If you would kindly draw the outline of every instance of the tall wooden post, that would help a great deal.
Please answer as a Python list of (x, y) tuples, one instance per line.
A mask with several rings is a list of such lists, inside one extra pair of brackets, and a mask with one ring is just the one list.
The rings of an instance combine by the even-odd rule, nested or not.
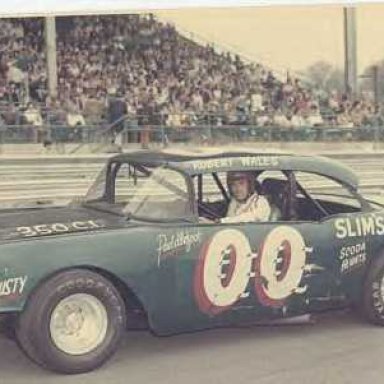
[(356, 32), (356, 11), (354, 7), (344, 7), (344, 36), (345, 68), (344, 66), (345, 74), (345, 91), (353, 100), (356, 96), (357, 92), (357, 55)]
[(52, 98), (57, 96), (57, 63), (56, 40), (56, 35), (55, 16), (50, 16), (45, 18), (45, 39), (46, 53), (47, 63), (48, 85), (49, 94)]

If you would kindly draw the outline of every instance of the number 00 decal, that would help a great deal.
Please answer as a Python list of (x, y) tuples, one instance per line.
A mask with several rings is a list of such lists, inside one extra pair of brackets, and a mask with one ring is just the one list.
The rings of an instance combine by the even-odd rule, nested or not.
[(261, 248), (259, 254), (253, 253), (248, 239), (240, 230), (228, 229), (218, 232), (203, 245), (196, 268), (194, 282), (194, 292), (198, 307), (204, 313), (215, 315), (228, 309), (240, 299), (249, 296), (247, 290), (251, 278), (255, 277), (254, 282), (254, 289), (261, 303), (267, 306), (282, 306), (285, 299), (294, 293), (303, 293), (306, 288), (299, 288), (306, 260), (306, 246), (301, 234), (294, 228), (287, 226), (281, 226), (274, 229), (267, 235)]
[(201, 310), (206, 313), (216, 314), (223, 311), (235, 303), (242, 295), (246, 295), (245, 291), (249, 281), (252, 262), (252, 254), (250, 245), (248, 240), (242, 232), (232, 229), (228, 229), (219, 232), (213, 236), (213, 238), (204, 245), (200, 255), (200, 259), (197, 266), (197, 271), (195, 277), (195, 296)]

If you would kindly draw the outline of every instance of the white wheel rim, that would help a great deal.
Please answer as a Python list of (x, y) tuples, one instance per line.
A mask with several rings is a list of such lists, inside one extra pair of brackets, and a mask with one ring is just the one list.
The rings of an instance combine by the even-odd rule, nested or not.
[(58, 349), (70, 355), (79, 355), (88, 353), (95, 349), (102, 343), (106, 336), (108, 324), (108, 316), (104, 304), (97, 298), (89, 294), (81, 293), (77, 293), (69, 296), (60, 301), (54, 309), (51, 316), (50, 323), (50, 330), (51, 338)]

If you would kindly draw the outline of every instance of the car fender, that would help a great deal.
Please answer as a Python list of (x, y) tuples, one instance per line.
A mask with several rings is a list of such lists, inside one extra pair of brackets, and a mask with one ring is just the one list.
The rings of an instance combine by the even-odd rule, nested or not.
[[(142, 274), (147, 274), (157, 262), (155, 257), (135, 254), (140, 250), (126, 245), (132, 239), (125, 229), (102, 233), (76, 234), (68, 236), (60, 236), (18, 241), (0, 245), (0, 313), (22, 311), (28, 299), (39, 286), (53, 276), (68, 269), (85, 268), (97, 271), (118, 281), (128, 290), (134, 294), (145, 310), (150, 322), (151, 318), (152, 299), (150, 295), (150, 290), (143, 288), (143, 283), (140, 278)], [(129, 251), (124, 251), (125, 247)]]

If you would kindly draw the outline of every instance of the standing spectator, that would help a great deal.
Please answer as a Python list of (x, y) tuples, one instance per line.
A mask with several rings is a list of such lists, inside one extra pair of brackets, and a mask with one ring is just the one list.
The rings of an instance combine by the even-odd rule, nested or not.
[(28, 126), (28, 131), (29, 135), (28, 135), (32, 142), (36, 143), (40, 141), (43, 133), (43, 121), (40, 110), (31, 102), (29, 102), (24, 112), (23, 117), (25, 122)]
[(84, 117), (79, 110), (79, 109), (74, 106), (72, 106), (72, 107), (68, 109), (68, 112), (66, 116), (66, 122), (69, 128), (73, 128), (69, 135), (72, 140), (75, 141), (82, 141), (83, 137), (83, 130), (86, 124)]
[(112, 144), (115, 144), (116, 139), (120, 134), (119, 138), (124, 128), (124, 117), (127, 113), (127, 105), (119, 90), (115, 95), (110, 95), (108, 102), (108, 122), (111, 128)]

